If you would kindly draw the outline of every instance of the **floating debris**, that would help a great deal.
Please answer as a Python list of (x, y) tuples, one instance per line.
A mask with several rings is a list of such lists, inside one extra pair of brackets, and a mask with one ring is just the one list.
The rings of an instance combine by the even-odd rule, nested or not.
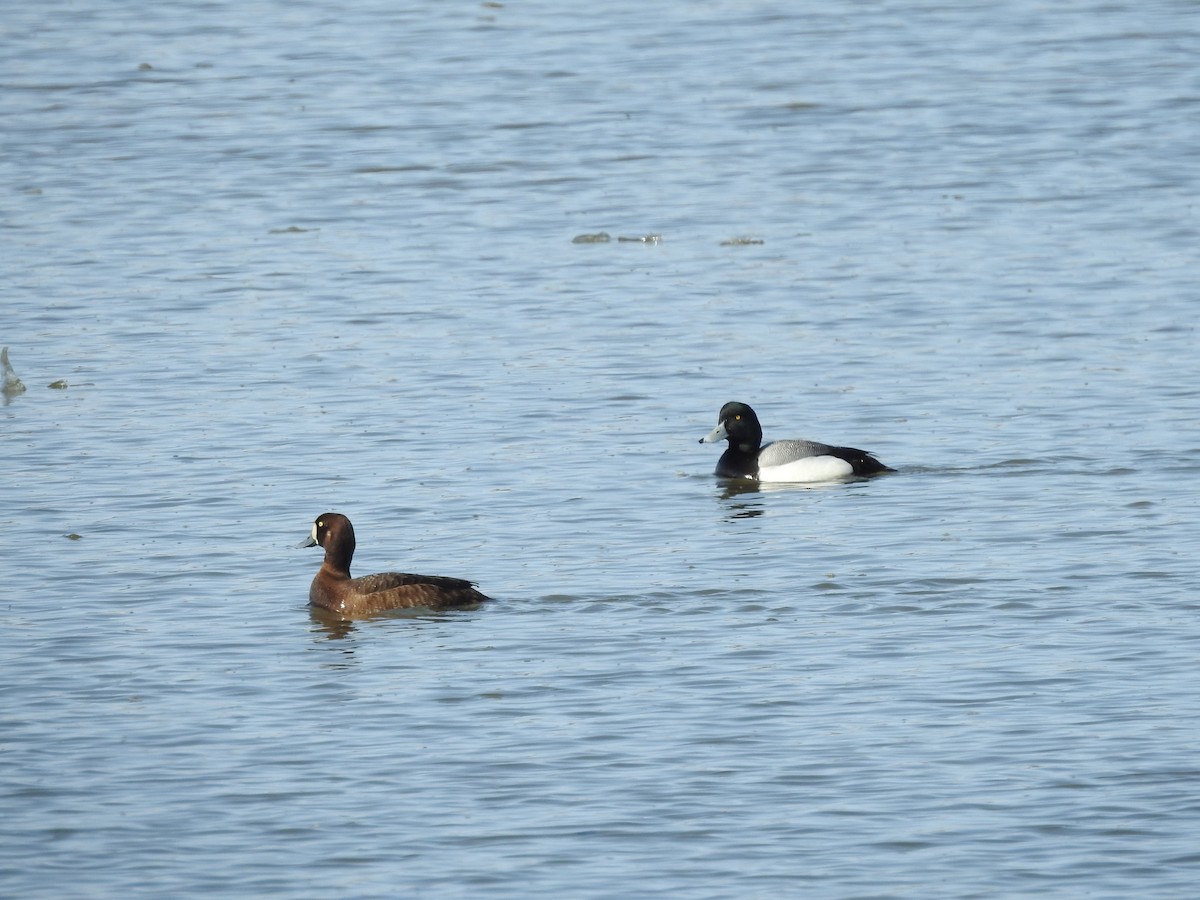
[(26, 387), (10, 365), (7, 345), (0, 350), (0, 367), (3, 373), (3, 384), (2, 391), (5, 396), (14, 396), (26, 391)]
[(77, 541), (82, 539), (82, 536), (76, 533), (70, 533), (63, 536), (69, 540)]
[(763, 239), (742, 236), (744, 237), (736, 237), (721, 241), (721, 246), (735, 246), (758, 245), (765, 244)]
[(663, 241), (661, 234), (650, 234), (638, 237), (622, 236), (617, 237), (619, 242), (634, 242), (648, 244), (659, 244)]
[(59, 379), (49, 384), (48, 387), (52, 389), (60, 390), (64, 390), (68, 388), (68, 381), (65, 379)]
[(572, 243), (579, 244), (606, 243), (611, 240), (610, 235), (605, 232), (598, 232), (600, 233), (582, 234), (577, 235), (572, 239)]

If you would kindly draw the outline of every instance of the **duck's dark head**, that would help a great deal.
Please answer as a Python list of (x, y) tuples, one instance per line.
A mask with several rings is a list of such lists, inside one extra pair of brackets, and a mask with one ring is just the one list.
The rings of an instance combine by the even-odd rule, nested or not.
[(752, 408), (743, 403), (732, 401), (723, 405), (720, 411), (718, 424), (708, 435), (700, 440), (701, 443), (714, 443), (727, 439), (731, 446), (748, 453), (756, 452), (761, 445), (762, 431), (757, 415)]

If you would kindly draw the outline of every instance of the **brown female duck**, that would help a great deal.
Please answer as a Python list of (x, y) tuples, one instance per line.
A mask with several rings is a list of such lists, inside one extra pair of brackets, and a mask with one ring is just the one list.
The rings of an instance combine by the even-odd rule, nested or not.
[(433, 609), (473, 606), (490, 599), (475, 589), (472, 582), (458, 578), (397, 573), (384, 573), (352, 578), (349, 569), (356, 545), (353, 526), (348, 518), (338, 513), (326, 513), (315, 519), (310, 536), (299, 545), (305, 547), (319, 545), (325, 549), (324, 561), (310, 587), (310, 605), (346, 616), (363, 616), (390, 609), (419, 607)]

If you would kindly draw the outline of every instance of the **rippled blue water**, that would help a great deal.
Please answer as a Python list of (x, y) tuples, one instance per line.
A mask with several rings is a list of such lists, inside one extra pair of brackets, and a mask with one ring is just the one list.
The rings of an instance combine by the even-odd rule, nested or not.
[[(0, 9), (0, 270), (4, 280), (0, 338), (27, 389), (1, 406), (6, 641), (0, 653), (0, 896), (809, 897), (1190, 897), (1200, 871), (1197, 354), (1198, 22), (1194, 3), (817, 4), (714, 2), (662, 5), (291, 3), (48, 3)], [(291, 549), (326, 508), (350, 514), (359, 534), (356, 573), (395, 569), (472, 577), (497, 601), (477, 611), (339, 623), (313, 618), (304, 603), (320, 554)], [(899, 472), (866, 484), (733, 490), (710, 476), (720, 450), (697, 444), (730, 398), (754, 404), (770, 437), (807, 437), (868, 448)]]

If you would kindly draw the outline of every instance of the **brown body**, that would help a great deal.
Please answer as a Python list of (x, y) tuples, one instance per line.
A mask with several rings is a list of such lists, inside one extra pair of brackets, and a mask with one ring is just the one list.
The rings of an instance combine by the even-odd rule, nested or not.
[(353, 527), (348, 518), (338, 513), (326, 513), (315, 520), (311, 535), (301, 546), (321, 545), (325, 551), (324, 561), (310, 587), (309, 604), (346, 616), (364, 616), (390, 609), (415, 608), (441, 609), (473, 606), (490, 599), (475, 589), (471, 582), (458, 578), (397, 573), (384, 573), (352, 578), (349, 570), (356, 544)]

